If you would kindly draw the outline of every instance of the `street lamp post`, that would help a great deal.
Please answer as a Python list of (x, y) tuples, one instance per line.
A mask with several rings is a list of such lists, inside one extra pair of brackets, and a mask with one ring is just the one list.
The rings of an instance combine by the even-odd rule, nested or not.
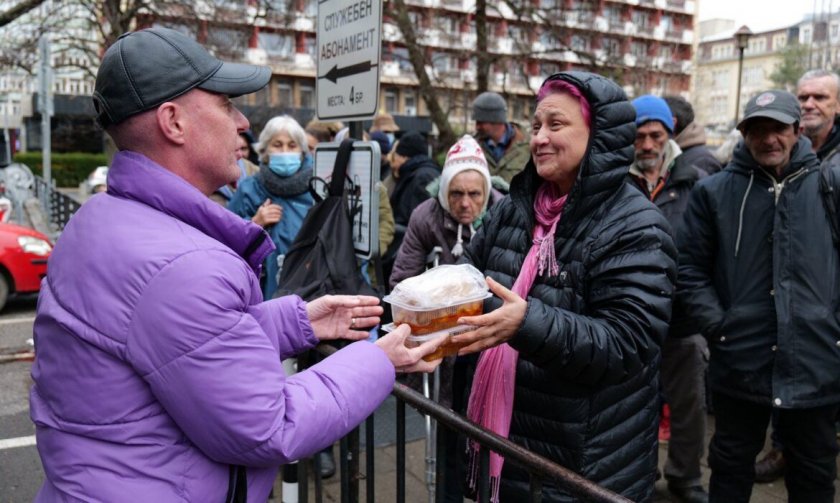
[(749, 39), (753, 34), (749, 28), (745, 25), (743, 25), (734, 34), (739, 53), (738, 70), (735, 107), (735, 126), (737, 127), (740, 111), (740, 105), (741, 87), (742, 75), (744, 52), (748, 44)]

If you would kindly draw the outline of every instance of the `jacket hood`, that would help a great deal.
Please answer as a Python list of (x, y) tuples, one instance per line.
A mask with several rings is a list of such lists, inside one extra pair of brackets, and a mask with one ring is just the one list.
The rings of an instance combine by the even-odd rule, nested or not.
[(706, 137), (704, 128), (694, 120), (686, 126), (679, 134), (674, 137), (674, 139), (680, 147), (682, 149), (699, 145), (706, 145)]
[[(591, 127), (587, 150), (581, 162), (576, 181), (570, 191), (564, 212), (564, 220), (572, 220), (573, 215), (583, 214), (596, 207), (617, 191), (624, 181), (633, 158), (633, 145), (636, 131), (635, 120), (635, 110), (622, 89), (611, 80), (591, 73), (573, 71), (557, 73), (544, 81), (563, 80), (577, 87), (589, 102), (591, 111)], [(511, 196), (525, 213), (529, 222), (533, 219), (531, 208), (536, 191), (542, 181), (530, 156), (529, 161), (521, 173), (517, 174), (511, 182)]]
[[(809, 139), (803, 135), (800, 135), (799, 139), (793, 147), (788, 165), (784, 168), (783, 177), (795, 172), (801, 168), (810, 165), (816, 165), (817, 161), (816, 154), (813, 153)], [(745, 141), (740, 141), (733, 154), (733, 159), (727, 167), (728, 170), (747, 175), (754, 170), (762, 170), (753, 157), (746, 146)]]

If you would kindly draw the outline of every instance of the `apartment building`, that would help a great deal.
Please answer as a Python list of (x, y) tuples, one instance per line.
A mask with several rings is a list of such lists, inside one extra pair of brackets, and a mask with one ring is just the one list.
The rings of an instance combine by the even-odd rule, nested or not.
[[(739, 51), (731, 22), (725, 32), (708, 36), (700, 40), (696, 54), (695, 92), (692, 97), (697, 121), (708, 129), (720, 133), (726, 133), (734, 127), (738, 89)], [(792, 33), (796, 33), (795, 25), (754, 33), (749, 39), (743, 54), (739, 107), (738, 116), (742, 116), (744, 107), (749, 99), (757, 92), (774, 87), (770, 77), (781, 60), (779, 51), (788, 45)], [(711, 21), (719, 24), (719, 19)], [(704, 32), (702, 25), (699, 31)]]
[[(697, 5), (694, 0), (522, 0), (518, 3), (487, 2), (488, 52), (491, 62), (488, 87), (507, 96), (512, 120), (528, 120), (535, 91), (545, 77), (559, 70), (588, 70), (607, 75), (622, 84), (630, 96), (649, 92), (687, 94), (689, 89)], [(254, 110), (267, 107), (294, 112), (299, 119), (314, 115), (317, 0), (207, 0), (183, 3), (183, 9), (168, 3), (166, 10), (141, 10), (132, 28), (161, 25), (179, 29), (207, 45), (222, 59), (270, 65), (274, 74), (270, 85), (261, 91), (241, 99), (241, 104)], [(404, 0), (425, 59), (425, 71), (432, 77), (436, 98), (454, 123), (470, 130), (469, 105), (475, 95), (477, 38), (475, 22), (475, 0)], [(427, 115), (428, 111), (418, 89), (418, 80), (409, 58), (409, 50), (396, 21), (396, 6), (393, 0), (386, 0), (383, 7), (381, 81), (379, 110), (403, 117)], [(56, 81), (55, 93), (90, 94), (93, 71), (77, 80)], [(29, 82), (14, 84), (32, 93), (34, 86)]]

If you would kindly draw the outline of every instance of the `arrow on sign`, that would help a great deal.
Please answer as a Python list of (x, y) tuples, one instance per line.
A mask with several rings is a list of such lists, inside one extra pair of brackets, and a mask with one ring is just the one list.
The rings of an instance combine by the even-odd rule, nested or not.
[(338, 68), (335, 64), (325, 75), (318, 77), (324, 80), (324, 78), (336, 83), (338, 79), (358, 74), (370, 72), (369, 71), (378, 65), (374, 64), (369, 61), (366, 61), (342, 68)]

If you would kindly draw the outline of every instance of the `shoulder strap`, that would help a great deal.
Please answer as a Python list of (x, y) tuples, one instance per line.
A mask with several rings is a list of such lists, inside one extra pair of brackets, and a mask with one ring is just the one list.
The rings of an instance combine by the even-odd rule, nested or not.
[(339, 196), (343, 194), (344, 190), (344, 183), (349, 162), (352, 151), (353, 139), (344, 139), (340, 145), (338, 151), (333, 170), (332, 177), (330, 184), (329, 193), (332, 196)]
[(831, 183), (830, 168), (829, 158), (836, 154), (833, 150), (825, 159), (820, 166), (819, 180), (821, 196), (829, 222), (833, 241), (836, 249), (840, 250), (840, 216), (837, 211), (837, 204), (835, 190)]

